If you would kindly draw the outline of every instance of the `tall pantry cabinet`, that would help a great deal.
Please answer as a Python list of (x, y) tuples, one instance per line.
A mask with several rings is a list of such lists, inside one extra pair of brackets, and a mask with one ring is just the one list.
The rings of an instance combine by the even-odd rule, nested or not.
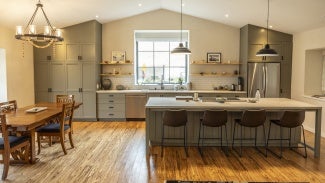
[(256, 56), (256, 52), (263, 48), (267, 41), (266, 29), (262, 27), (257, 26), (248, 24), (240, 29), (240, 58), (241, 62), (239, 70), (240, 70), (240, 75), (244, 80), (244, 89), (248, 92), (247, 83), (247, 64), (250, 62), (264, 62), (266, 63), (271, 62), (280, 63), (281, 67), (280, 74), (280, 97), (285, 98), (291, 98), (291, 84), (292, 62), (292, 57), (293, 35), (273, 30), (269, 30), (268, 34), (268, 42), (271, 48), (275, 50), (278, 54), (278, 56), (266, 57), (260, 57)]
[(96, 85), (99, 81), (99, 63), (101, 60), (101, 30), (102, 32), (101, 24), (94, 20), (87, 22), (67, 27), (63, 29), (64, 42), (57, 43), (50, 47), (43, 49), (34, 48), (34, 56), (35, 88), (35, 98), (36, 102), (48, 101), (53, 102), (58, 94), (71, 94), (75, 96), (75, 100), (84, 104), (75, 112), (74, 117), (80, 120), (96, 120)]

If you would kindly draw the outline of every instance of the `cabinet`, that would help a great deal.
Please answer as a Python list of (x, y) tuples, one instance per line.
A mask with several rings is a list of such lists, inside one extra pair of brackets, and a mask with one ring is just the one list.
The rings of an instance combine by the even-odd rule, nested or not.
[[(34, 58), (35, 62), (34, 66), (35, 78), (35, 98), (36, 102), (47, 101), (54, 102), (57, 94), (71, 94), (75, 96), (75, 100), (84, 103), (74, 112), (74, 117), (81, 120), (93, 120), (97, 119), (96, 114), (96, 85), (99, 80), (99, 68), (98, 64), (101, 59), (101, 24), (96, 21), (91, 21), (64, 28), (64, 42), (57, 43), (50, 47), (43, 49), (34, 48)], [(77, 34), (82, 36), (78, 38)]]
[(256, 26), (248, 24), (240, 29), (240, 59), (242, 62), (239, 66), (239, 71), (240, 75), (244, 80), (244, 84), (243, 88), (249, 92), (247, 84), (247, 74), (247, 62), (276, 62), (280, 63), (281, 70), (280, 81), (280, 97), (291, 98), (291, 83), (292, 61), (292, 46), (293, 36), (289, 34), (284, 33), (272, 30), (269, 30), (269, 38), (268, 42), (271, 48), (275, 50), (280, 56), (264, 57), (257, 57), (256, 52), (263, 48), (266, 43), (266, 29)]
[(97, 115), (99, 120), (117, 121), (118, 120), (125, 120), (125, 94), (118, 94), (114, 93), (114, 94), (103, 93), (99, 93), (98, 95), (97, 93)]

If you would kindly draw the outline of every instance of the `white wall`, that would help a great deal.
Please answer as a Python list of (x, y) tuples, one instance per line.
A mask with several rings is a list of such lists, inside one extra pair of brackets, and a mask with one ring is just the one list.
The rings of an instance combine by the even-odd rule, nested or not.
[[(311, 98), (304, 97), (305, 77), (305, 68), (306, 50), (317, 49), (325, 49), (325, 25), (324, 27), (303, 32), (294, 34), (293, 39), (293, 60), (292, 71), (293, 69), (292, 76), (292, 92), (291, 94), (293, 99), (295, 99), (319, 105), (323, 107), (322, 118), (322, 136), (325, 137), (325, 130), (324, 126), (325, 120), (325, 101), (316, 100)], [(310, 129), (308, 130), (314, 131), (314, 120), (313, 115), (309, 114), (306, 117), (306, 121), (304, 124), (305, 128)]]
[[(111, 51), (126, 51), (126, 59), (129, 60), (134, 61), (134, 30), (180, 30), (180, 14), (166, 10), (157, 10), (151, 12), (103, 24), (102, 31), (102, 58), (107, 61), (111, 60)], [(183, 30), (190, 30), (190, 49), (192, 53), (190, 57), (190, 61), (206, 60), (207, 52), (222, 52), (222, 61), (227, 61), (229, 60), (238, 62), (239, 58), (240, 29), (223, 24), (185, 15), (183, 15)], [(229, 78), (221, 77), (194, 77), (189, 79), (193, 84), (193, 89), (207, 89), (211, 90), (213, 85), (238, 83), (236, 77)], [(134, 79), (129, 77), (125, 77), (123, 78), (113, 78), (114, 81), (121, 82), (117, 84), (130, 84), (130, 80)], [(239, 66), (228, 66), (224, 67), (216, 67), (216, 72), (220, 72), (224, 69), (228, 69), (231, 67), (229, 72), (233, 72), (234, 70), (238, 70)], [(190, 65), (190, 73), (197, 73), (200, 67)], [(121, 68), (124, 73), (133, 72), (133, 67), (131, 66)], [(210, 69), (208, 65), (206, 68)], [(128, 72), (124, 70), (129, 69)], [(127, 87), (132, 88), (132, 86)]]
[(32, 46), (25, 42), (24, 51), (24, 58), (22, 58), (22, 52), (23, 48), (22, 45), (22, 41), (19, 41), (14, 38), (15, 30), (13, 30), (0, 26), (0, 36), (1, 34), (0, 42), (0, 48), (5, 50), (7, 78), (7, 96), (9, 101), (13, 99), (17, 100), (18, 106), (21, 107), (28, 105), (34, 104), (34, 76), (33, 57), (33, 53)]
[(5, 49), (1, 49), (0, 47), (0, 101), (6, 101), (7, 99), (7, 83), (6, 60), (5, 53), (6, 55)]

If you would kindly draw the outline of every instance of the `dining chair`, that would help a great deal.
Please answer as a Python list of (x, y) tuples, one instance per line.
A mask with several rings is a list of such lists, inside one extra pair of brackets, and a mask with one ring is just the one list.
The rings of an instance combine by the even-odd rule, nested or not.
[(0, 121), (2, 137), (0, 139), (0, 152), (2, 155), (2, 159), (0, 162), (4, 164), (3, 168), (2, 179), (2, 181), (6, 179), (8, 174), (10, 161), (10, 154), (13, 154), (18, 158), (26, 163), (28, 163), (29, 160), (30, 144), (29, 138), (26, 136), (19, 136), (21, 137), (14, 136), (10, 136), (8, 131), (9, 127), (7, 126), (5, 114), (0, 114)]
[(74, 109), (74, 105), (75, 103), (74, 101), (71, 103), (64, 103), (62, 107), (62, 113), (60, 117), (60, 122), (58, 123), (51, 123), (44, 126), (36, 130), (37, 132), (38, 150), (38, 154), (40, 154), (41, 148), (41, 141), (40, 137), (43, 136), (57, 137), (61, 140), (60, 141), (64, 154), (68, 154), (67, 153), (64, 142), (64, 135), (67, 134), (69, 135), (69, 139), (71, 147), (74, 148), (74, 146), (72, 138), (71, 127)]
[[(307, 154), (305, 138), (304, 129), (302, 123), (304, 122), (305, 118), (305, 111), (303, 110), (298, 110), (296, 111), (285, 111), (280, 119), (271, 119), (270, 122), (267, 145), (269, 151), (277, 156), (277, 157), (282, 158), (283, 145), (282, 141), (288, 141), (289, 143), (288, 147), (292, 150), (294, 149), (292, 148), (304, 148), (304, 154), (300, 154), (305, 158), (307, 158)], [(298, 128), (296, 127), (300, 127), (302, 132), (303, 138), (303, 146), (298, 146), (299, 144), (298, 142), (297, 146), (292, 146), (291, 139), (292, 135), (291, 134), (292, 128)], [(272, 125), (273, 124), (280, 127), (280, 138), (270, 138), (271, 127)], [(269, 141), (280, 141), (280, 154), (278, 154), (273, 151), (269, 148)], [(285, 128), (289, 129), (289, 134), (288, 138), (284, 138), (283, 135), (283, 128)], [(295, 151), (293, 151), (297, 153), (299, 152)]]
[[(267, 143), (264, 124), (266, 119), (266, 111), (264, 110), (245, 110), (242, 115), (241, 119), (234, 119), (233, 138), (232, 145), (233, 149), (238, 153), (241, 158), (242, 156), (242, 148), (243, 144), (242, 141), (245, 140), (254, 140), (254, 145), (255, 149), (262, 153), (263, 153), (257, 146), (257, 128), (261, 126), (263, 127), (264, 144), (265, 150), (264, 156), (267, 157)], [(242, 129), (242, 127), (251, 128), (255, 129), (255, 137), (253, 138), (243, 138)], [(237, 152), (237, 151), (234, 147), (234, 141), (236, 140), (240, 140), (240, 152)], [(240, 136), (239, 138), (235, 138), (235, 134), (236, 126), (239, 125), (240, 127)]]
[(74, 100), (74, 95), (56, 95), (56, 102), (58, 103), (62, 103), (73, 102)]
[(8, 112), (15, 111), (17, 108), (17, 104), (16, 100), (11, 100), (9, 101), (0, 103), (0, 112), (6, 113)]

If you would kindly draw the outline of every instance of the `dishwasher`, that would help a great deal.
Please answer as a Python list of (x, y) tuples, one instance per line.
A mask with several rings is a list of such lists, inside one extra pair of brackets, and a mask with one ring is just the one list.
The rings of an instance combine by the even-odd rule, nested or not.
[(125, 112), (126, 118), (139, 118), (144, 119), (145, 117), (145, 107), (147, 100), (147, 96), (144, 94), (126, 94), (125, 101), (126, 106), (126, 110)]

